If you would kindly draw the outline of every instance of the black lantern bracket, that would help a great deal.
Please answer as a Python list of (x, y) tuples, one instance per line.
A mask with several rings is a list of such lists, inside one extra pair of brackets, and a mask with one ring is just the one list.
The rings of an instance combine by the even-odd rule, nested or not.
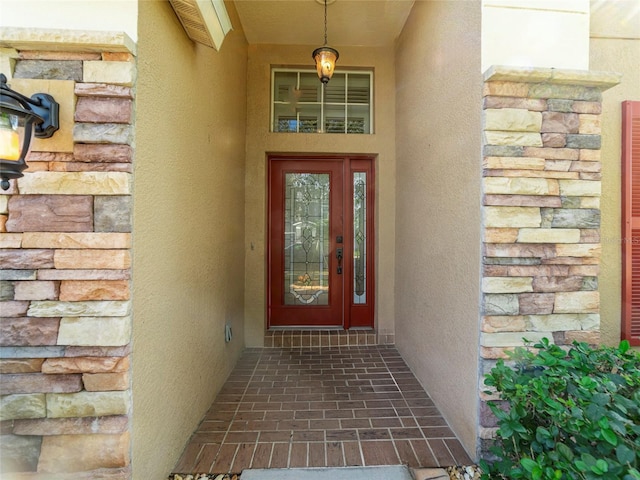
[(24, 129), (22, 141), (19, 151), (19, 158), (0, 158), (0, 185), (3, 190), (9, 189), (9, 179), (23, 177), (22, 171), (27, 168), (25, 158), (28, 152), (32, 134), (33, 136), (44, 139), (49, 138), (59, 129), (59, 104), (51, 95), (43, 93), (36, 93), (29, 98), (11, 89), (7, 84), (7, 78), (4, 74), (0, 74), (0, 114), (17, 117), (19, 127)]

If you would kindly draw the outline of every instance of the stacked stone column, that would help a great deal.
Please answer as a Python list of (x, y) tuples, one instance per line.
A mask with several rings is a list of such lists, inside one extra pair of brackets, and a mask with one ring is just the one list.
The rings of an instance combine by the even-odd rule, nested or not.
[[(90, 35), (71, 35), (67, 43), (58, 35), (40, 38), (29, 48), (4, 48), (0, 64), (12, 88), (26, 94), (48, 90), (60, 104), (61, 128), (51, 139), (38, 141), (27, 158), (29, 169), (5, 192), (0, 192), (0, 262), (2, 269), (0, 340), (0, 400), (2, 475), (17, 471), (9, 478), (108, 479), (112, 480), (130, 478), (130, 376), (131, 306), (130, 301), (131, 233), (131, 179), (132, 175), (135, 62), (130, 48), (118, 43), (118, 37), (94, 38)], [(73, 51), (50, 51), (47, 43), (56, 48), (78, 47)]]
[[(560, 345), (567, 345), (576, 340), (595, 344), (599, 342), (600, 306), (598, 283), (600, 254), (601, 136), (601, 108), (602, 92), (619, 82), (618, 75), (606, 73), (501, 67), (493, 67), (485, 75), (483, 106), (484, 110), (483, 183), (483, 257), (481, 343), (481, 364), (485, 374), (495, 363), (495, 359), (505, 357), (506, 350), (524, 345), (523, 338), (534, 342), (544, 337)], [(480, 393), (481, 451), (495, 432), (495, 422), (485, 402), (493, 396)], [(480, 391), (486, 390), (481, 379)]]

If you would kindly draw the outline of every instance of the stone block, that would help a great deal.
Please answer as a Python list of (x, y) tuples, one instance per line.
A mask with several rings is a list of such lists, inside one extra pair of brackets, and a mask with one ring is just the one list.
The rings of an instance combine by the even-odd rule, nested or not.
[(130, 193), (130, 185), (131, 175), (123, 172), (35, 172), (18, 179), (18, 184), (21, 193), (27, 195), (45, 194), (84, 195), (121, 195)]
[(37, 358), (33, 359), (0, 359), (0, 374), (25, 373), (37, 373), (41, 372), (41, 367), (44, 360), (43, 358)]
[(78, 392), (83, 389), (82, 375), (49, 375), (38, 373), (29, 373), (27, 374), (7, 374), (0, 376), (0, 389), (3, 395), (10, 394), (52, 393), (67, 393)]
[(103, 163), (131, 163), (133, 155), (133, 151), (130, 145), (108, 144), (81, 144), (79, 143), (74, 145), (74, 159), (80, 162)]
[(566, 85), (550, 83), (540, 83), (538, 84), (531, 84), (528, 94), (529, 98), (535, 98), (554, 99), (569, 99), (593, 102), (601, 102), (602, 98), (601, 92), (598, 88), (575, 85)]
[(559, 180), (560, 192), (561, 196), (573, 196), (577, 197), (586, 196), (594, 196), (599, 197), (601, 194), (601, 181), (573, 180)]
[(8, 347), (0, 347), (0, 358), (5, 359), (25, 359), (48, 358), (61, 357), (65, 355), (65, 349), (62, 347), (53, 346), (21, 347), (12, 346)]
[(528, 170), (544, 170), (545, 166), (545, 162), (544, 159), (531, 157), (485, 157), (483, 161), (483, 168), (492, 169), (505, 169)]
[(573, 107), (574, 101), (565, 99), (554, 99), (556, 98), (547, 100), (547, 106), (549, 111), (554, 112), (562, 112), (569, 113), (573, 112)]
[(15, 282), (15, 300), (58, 300), (59, 286), (57, 282), (49, 281), (30, 281), (26, 282)]
[(602, 106), (601, 102), (576, 101), (573, 104), (573, 111), (577, 113), (586, 114), (595, 114), (597, 115), (602, 113)]
[(130, 388), (130, 383), (128, 372), (124, 372), (120, 373), (88, 374), (82, 375), (85, 391), (124, 391)]
[(502, 332), (492, 333), (482, 332), (480, 342), (482, 347), (522, 347), (527, 345), (527, 341), (535, 343), (540, 341), (546, 336), (544, 332)]
[(581, 114), (579, 117), (579, 131), (575, 133), (593, 135), (600, 135), (601, 131), (601, 115)]
[(542, 178), (519, 178), (497, 177), (485, 177), (483, 180), (484, 194), (515, 195), (558, 195), (559, 191), (558, 187), (557, 180), (549, 180)]
[(538, 276), (533, 279), (533, 288), (535, 292), (550, 292), (573, 291), (581, 290), (583, 283), (583, 277), (575, 276)]
[(36, 280), (36, 270), (16, 270), (6, 269), (2, 268), (4, 269), (0, 269), (0, 280), (7, 281), (19, 281)]
[(518, 146), (513, 146), (491, 145), (483, 145), (483, 156), (487, 157), (492, 156), (517, 157), (523, 156), (524, 148), (526, 147)]
[(76, 143), (114, 144), (124, 144), (131, 145), (133, 138), (133, 130), (131, 126), (127, 124), (108, 123), (76, 123), (73, 130), (73, 138)]
[(484, 242), (489, 243), (515, 243), (517, 239), (519, 229), (513, 228), (486, 228), (484, 234)]
[(568, 228), (591, 229), (596, 229), (600, 227), (600, 210), (596, 209), (570, 209), (566, 208), (554, 210), (553, 214), (552, 227), (555, 228)]
[(50, 358), (46, 359), (42, 366), (42, 372), (49, 374), (95, 373), (119, 373), (128, 371), (130, 366), (129, 357), (80, 357)]
[(563, 134), (574, 133), (578, 133), (579, 129), (579, 118), (578, 114), (572, 113), (566, 113), (551, 111), (542, 112), (542, 120), (541, 133), (558, 133)]
[(13, 317), (22, 317), (27, 313), (29, 302), (25, 301), (4, 301), (2, 304), (2, 318)]
[(485, 220), (485, 227), (508, 228), (539, 227), (541, 222), (540, 209), (535, 207), (484, 207)]
[(47, 418), (90, 417), (116, 415), (124, 415), (128, 414), (130, 407), (130, 399), (129, 392), (125, 391), (109, 392), (91, 392), (84, 391), (76, 393), (54, 393), (46, 395)]
[(127, 431), (129, 420), (127, 416), (108, 416), (106, 417), (59, 418), (53, 419), (46, 418), (42, 419), (18, 420), (14, 421), (14, 433), (21, 435), (36, 435), (40, 436), (61, 435), (107, 434), (119, 434)]
[(556, 246), (547, 244), (486, 244), (484, 250), (484, 255), (487, 257), (501, 257), (524, 258), (530, 257), (547, 258), (555, 257), (556, 253)]
[(131, 275), (129, 270), (117, 270), (77, 269), (69, 269), (67, 270), (43, 270), (39, 272), (38, 277), (44, 280), (126, 280), (130, 279)]
[(559, 171), (566, 172), (570, 171), (572, 160), (545, 160), (545, 171)]
[(0, 396), (0, 421), (19, 419), (40, 418), (46, 417), (46, 402), (44, 393), (39, 393), (35, 394), (27, 394), (5, 395)]
[(482, 275), (487, 277), (498, 276), (508, 276), (508, 271), (509, 267), (505, 265), (483, 265), (482, 270)]
[(595, 329), (599, 328), (600, 322), (600, 315), (596, 314), (553, 314), (549, 315), (529, 315), (524, 317), (528, 329), (539, 331), (562, 331), (588, 329)]
[(515, 347), (490, 347), (480, 346), (480, 357), (484, 360), (490, 360), (503, 359), (505, 360), (510, 359), (508, 353), (513, 351)]
[(127, 233), (56, 233), (34, 232), (27, 232), (23, 234), (23, 247), (28, 249), (35, 248), (68, 249), (126, 249), (131, 247), (131, 235)]
[(10, 301), (14, 300), (14, 293), (15, 291), (14, 286), (14, 282), (4, 281), (0, 281), (0, 301), (4, 302), (5, 301)]
[(602, 180), (602, 174), (600, 173), (579, 172), (579, 179), (583, 180), (587, 180), (598, 181)]
[(0, 461), (1, 471), (7, 475), (7, 480), (13, 479), (24, 478), (19, 474), (13, 474), (7, 472), (36, 472), (38, 460), (40, 454), (42, 438), (35, 436), (0, 435)]
[(583, 277), (583, 280), (581, 290), (587, 291), (591, 291), (599, 289), (598, 288), (598, 284), (599, 282), (598, 277), (592, 276), (594, 277)]
[(514, 294), (485, 294), (483, 298), (483, 313), (490, 316), (495, 315), (518, 315), (519, 311), (518, 295)]
[(21, 248), (22, 239), (22, 235), (19, 233), (0, 233), (0, 249), (10, 249), (8, 248), (14, 249)]
[(583, 149), (579, 151), (579, 160), (584, 161), (601, 162), (602, 153), (600, 149), (595, 150), (593, 149)]
[(581, 330), (579, 331), (567, 331), (565, 335), (565, 341), (568, 345), (574, 342), (583, 342), (587, 343), (591, 345), (601, 345), (601, 336), (600, 331), (585, 331)]
[(104, 83), (128, 86), (133, 86), (136, 76), (135, 63), (131, 62), (109, 61), (85, 61), (83, 65), (83, 74), (84, 82), (91, 83)]
[(9, 195), (0, 194), (0, 214), (6, 214), (8, 213), (8, 209)]
[(17, 62), (15, 70), (13, 74), (14, 78), (37, 79), (56, 80), (71, 80), (77, 82), (83, 81), (82, 68), (82, 61), (63, 61), (41, 60), (21, 60)]
[(514, 266), (508, 267), (508, 276), (531, 276), (535, 277), (542, 276), (569, 276), (569, 267), (560, 265), (536, 265), (532, 266)]
[(79, 97), (100, 97), (133, 99), (133, 92), (131, 87), (125, 87), (125, 86), (102, 83), (77, 83), (75, 86), (75, 95)]
[(61, 319), (57, 341), (58, 345), (91, 346), (119, 346), (126, 345), (130, 342), (131, 336), (131, 321), (130, 317), (65, 317)]
[(128, 269), (131, 265), (130, 252), (127, 250), (95, 250), (97, 249), (77, 250), (66, 249), (62, 250), (56, 250), (54, 254), (54, 266), (58, 269)]
[(601, 149), (601, 135), (572, 134), (568, 134), (567, 137), (567, 148), (578, 149)]
[(525, 330), (526, 326), (524, 318), (525, 317), (517, 315), (518, 316), (482, 316), (482, 331), (491, 333), (502, 332), (521, 332)]
[(597, 173), (601, 173), (602, 167), (601, 162), (597, 161), (573, 161), (569, 170), (573, 171), (582, 172)]
[(93, 346), (67, 346), (64, 352), (64, 356), (68, 358), (85, 357), (123, 357), (129, 355), (131, 352), (131, 344), (127, 344), (127, 345), (115, 347)]
[(566, 148), (534, 147), (523, 147), (523, 155), (527, 156), (544, 158), (548, 160), (579, 160), (579, 150), (577, 149)]
[(556, 133), (544, 133), (541, 135), (542, 143), (542, 147), (547, 147), (562, 148), (566, 146), (566, 134)]
[(517, 242), (522, 243), (576, 243), (580, 241), (580, 229), (540, 228), (522, 228), (519, 231)]
[(53, 250), (45, 249), (31, 249), (27, 250), (19, 249), (11, 249), (7, 250), (0, 250), (0, 264), (2, 268), (19, 270), (20, 269), (30, 270), (46, 268), (53, 268), (53, 262), (54, 254)]
[(7, 223), (7, 230), (19, 232), (87, 232), (93, 229), (93, 202), (91, 196), (75, 196), (71, 202), (70, 197), (62, 195), (20, 195), (11, 197), (10, 204), (10, 214)]
[(515, 97), (529, 97), (529, 84), (525, 83), (508, 82), (498, 81), (494, 81), (492, 82), (485, 82), (483, 86), (483, 96), (492, 96)]
[(133, 173), (133, 166), (128, 163), (92, 163), (70, 162), (64, 163), (49, 163), (49, 171), (56, 172), (118, 172)]
[(539, 112), (534, 112), (524, 109), (504, 108), (498, 109), (488, 109), (484, 110), (484, 130), (499, 131), (524, 132), (540, 132), (542, 121), (542, 114)]
[(542, 147), (543, 145), (540, 133), (526, 132), (484, 131), (484, 142), (486, 145), (509, 146), (523, 146)]
[(591, 257), (600, 258), (602, 251), (601, 244), (570, 244), (562, 245), (558, 244), (556, 248), (556, 255), (559, 257)]
[[(128, 432), (118, 435), (73, 435), (47, 436), (43, 437), (41, 450), (37, 471), (45, 473), (84, 472), (96, 469), (107, 469), (127, 466), (130, 462), (129, 456), (130, 444)], [(94, 476), (89, 478), (98, 478)]]
[(27, 312), (28, 316), (41, 317), (98, 317), (102, 316), (117, 317), (129, 315), (131, 305), (129, 301), (96, 301), (74, 302), (44, 301), (33, 301), (30, 304)]
[(90, 280), (82, 281), (70, 280), (68, 281), (63, 281), (60, 286), (60, 301), (67, 301), (109, 300), (128, 300), (130, 296), (129, 287), (129, 282), (122, 280), (117, 281), (105, 280)]
[(62, 60), (66, 61), (73, 60), (77, 61), (90, 60), (99, 60), (101, 57), (100, 53), (94, 52), (78, 52), (56, 51), (21, 50), (18, 58), (25, 60)]
[(488, 109), (494, 109), (507, 108), (522, 109), (539, 112), (547, 110), (547, 102), (543, 99), (535, 99), (507, 97), (493, 96), (485, 96), (483, 99), (483, 108)]
[(0, 319), (0, 346), (25, 346), (56, 345), (56, 340), (58, 332), (59, 319), (55, 318), (13, 317), (6, 317), (3, 310), (3, 315)]
[(560, 196), (530, 195), (510, 195), (488, 194), (483, 196), (483, 205), (496, 206), (524, 206), (547, 207), (562, 207)]
[(520, 308), (518, 313), (522, 315), (541, 314), (548, 314), (553, 313), (554, 303), (554, 293), (522, 293), (518, 299)]
[(482, 291), (485, 293), (489, 293), (493, 294), (498, 293), (515, 293), (532, 292), (533, 290), (531, 277), (486, 277), (482, 279)]
[(95, 231), (100, 232), (131, 232), (132, 220), (132, 200), (130, 196), (97, 196), (95, 199), (94, 209), (95, 221)]
[(75, 122), (128, 124), (132, 122), (133, 114), (133, 105), (132, 100), (120, 98), (84, 97), (80, 97), (76, 105), (75, 118)]
[(600, 272), (599, 265), (576, 265), (574, 266), (569, 266), (569, 275), (586, 276), (598, 276)]
[(559, 292), (555, 294), (555, 301), (553, 311), (553, 313), (599, 313), (600, 299), (598, 291), (579, 291), (577, 292)]

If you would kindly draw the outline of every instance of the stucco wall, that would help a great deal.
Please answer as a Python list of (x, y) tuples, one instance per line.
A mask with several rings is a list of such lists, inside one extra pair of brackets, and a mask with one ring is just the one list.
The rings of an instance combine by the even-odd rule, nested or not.
[(630, 0), (622, 1), (592, 2), (591, 19), (590, 70), (613, 71), (623, 74), (622, 83), (603, 93), (602, 136), (602, 156), (603, 170), (601, 203), (602, 219), (601, 231), (602, 251), (601, 272), (599, 280), (599, 288), (601, 295), (601, 337), (604, 344), (615, 345), (620, 341), (621, 295), (621, 102), (625, 100), (640, 100), (640, 12), (637, 8), (637, 2)]
[(395, 176), (394, 125), (395, 105), (391, 94), (395, 82), (392, 48), (344, 48), (337, 45), (340, 55), (336, 71), (357, 67), (374, 67), (374, 96), (375, 134), (367, 135), (270, 133), (270, 66), (314, 67), (311, 56), (314, 46), (291, 46), (251, 45), (249, 49), (248, 86), (247, 153), (245, 239), (245, 337), (247, 346), (263, 346), (266, 321), (266, 244), (267, 153), (273, 152), (377, 154), (376, 171), (377, 186), (376, 195), (376, 280), (376, 330), (393, 332), (394, 296), (394, 280)]
[(482, 0), (482, 72), (494, 65), (564, 68), (588, 70), (589, 52), (588, 34), (589, 30), (589, 0)]
[[(134, 210), (133, 283), (134, 287), (133, 434), (133, 466), (135, 479), (166, 478), (190, 436), (233, 367), (243, 347), (244, 187), (244, 158), (246, 111), (246, 43), (233, 7), (228, 5), (235, 30), (228, 35), (220, 52), (194, 43), (187, 38), (169, 3), (162, 1), (140, 1), (136, 141), (136, 154), (134, 176)], [(228, 345), (224, 342), (224, 321), (232, 322), (234, 337)]]
[(419, 1), (414, 7), (396, 47), (397, 157), (396, 259), (396, 343), (403, 356), (458, 435), (470, 454), (475, 456), (477, 395), (480, 252), (481, 112), (480, 36), (480, 2)]

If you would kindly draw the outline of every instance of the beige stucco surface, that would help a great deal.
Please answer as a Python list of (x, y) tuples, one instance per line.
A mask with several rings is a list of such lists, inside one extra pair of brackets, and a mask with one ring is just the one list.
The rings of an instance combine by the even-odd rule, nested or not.
[(417, 1), (396, 48), (397, 156), (396, 254), (396, 343), (400, 352), (456, 432), (471, 456), (475, 455), (477, 413), (480, 251), (481, 120), (482, 94), (480, 67), (480, 4), (476, 2)]
[(590, 69), (595, 70), (620, 72), (623, 76), (621, 83), (603, 93), (602, 136), (602, 170), (601, 227), (602, 255), (599, 285), (601, 304), (601, 331), (603, 344), (615, 345), (620, 341), (621, 319), (621, 183), (621, 102), (628, 100), (640, 101), (640, 12), (637, 8), (637, 2), (624, 0), (616, 2), (599, 2), (592, 5), (590, 53)]
[(266, 264), (267, 242), (266, 233), (267, 211), (267, 154), (284, 152), (336, 154), (340, 153), (377, 155), (376, 167), (376, 328), (380, 331), (393, 332), (394, 306), (394, 283), (395, 175), (394, 124), (395, 106), (392, 93), (394, 88), (393, 48), (348, 48), (337, 45), (340, 55), (337, 69), (374, 68), (375, 134), (369, 135), (270, 133), (270, 84), (271, 66), (314, 68), (311, 53), (315, 46), (250, 45), (249, 49), (248, 82), (246, 192), (245, 209), (245, 338), (247, 346), (262, 346), (266, 323)]
[[(188, 40), (168, 1), (140, 1), (136, 133), (136, 151), (134, 179), (133, 306), (133, 479), (166, 478), (186, 443), (233, 367), (243, 347), (244, 186), (246, 44), (239, 26), (226, 39), (220, 53)], [(232, 322), (234, 337), (229, 344), (224, 343), (224, 321)], [(239, 25), (231, 7), (233, 25)]]

